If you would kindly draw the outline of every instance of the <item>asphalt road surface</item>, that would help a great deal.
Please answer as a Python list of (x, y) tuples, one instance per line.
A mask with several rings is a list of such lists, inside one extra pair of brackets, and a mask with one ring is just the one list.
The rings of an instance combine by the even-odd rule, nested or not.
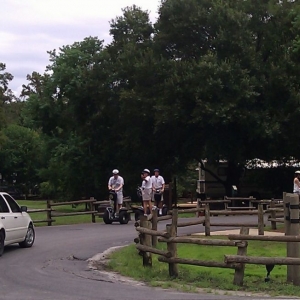
[[(194, 294), (151, 288), (141, 284), (120, 282), (111, 277), (89, 268), (87, 260), (97, 254), (102, 252), (111, 247), (130, 244), (137, 235), (132, 222), (127, 225), (115, 224), (111, 225), (97, 224), (88, 224), (65, 226), (41, 227), (36, 228), (36, 240), (34, 246), (29, 249), (22, 249), (17, 246), (8, 246), (0, 260), (0, 300), (7, 300), (134, 300), (152, 300), (183, 299), (181, 300), (204, 299), (210, 300), (217, 299), (262, 299), (260, 298), (246, 297), (220, 296), (212, 294)], [(179, 229), (179, 235), (203, 231), (203, 225)], [(248, 221), (244, 219), (252, 217), (233, 217), (237, 221)], [(160, 222), (160, 228), (164, 228), (167, 222)], [(217, 219), (221, 221), (227, 217)], [(220, 231), (219, 227), (214, 229)]]

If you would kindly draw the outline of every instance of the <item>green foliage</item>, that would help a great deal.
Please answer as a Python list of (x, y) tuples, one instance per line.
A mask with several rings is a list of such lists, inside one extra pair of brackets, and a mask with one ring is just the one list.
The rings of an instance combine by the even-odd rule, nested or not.
[(17, 125), (12, 124), (3, 129), (4, 139), (0, 151), (0, 169), (4, 179), (5, 179), (8, 184), (12, 184), (16, 181), (17, 185), (21, 186), (24, 193), (28, 193), (29, 189), (38, 183), (38, 171), (42, 166), (42, 160), (43, 142), (38, 133), (30, 129)]

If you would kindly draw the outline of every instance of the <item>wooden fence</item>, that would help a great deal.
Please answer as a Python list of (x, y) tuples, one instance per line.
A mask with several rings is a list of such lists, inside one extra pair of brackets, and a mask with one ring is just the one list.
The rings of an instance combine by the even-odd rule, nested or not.
[[(34, 220), (34, 223), (47, 223), (48, 226), (51, 226), (55, 219), (61, 217), (77, 216), (84, 215), (91, 215), (91, 222), (94, 223), (96, 222), (96, 217), (102, 217), (105, 209), (111, 202), (107, 200), (99, 201), (92, 197), (90, 199), (73, 201), (61, 202), (54, 202), (49, 200), (46, 202), (47, 208), (43, 209), (28, 209), (28, 213), (31, 214), (45, 212), (47, 218), (39, 220)], [(59, 212), (54, 208), (56, 207), (69, 205), (75, 207), (82, 204), (85, 204), (85, 209), (80, 211), (68, 212)], [(125, 207), (129, 209), (129, 213), (131, 213), (130, 207), (130, 203), (131, 199), (127, 196), (123, 201)]]
[[(264, 219), (264, 215), (263, 204), (258, 204), (258, 209), (256, 210), (250, 209), (252, 210), (239, 210), (235, 211), (229, 210), (210, 210), (210, 208), (209, 204), (206, 204), (205, 207), (205, 220), (204, 218), (205, 234), (206, 236), (210, 236), (211, 232), (211, 227), (239, 227), (258, 228), (259, 235), (264, 235), (264, 226), (265, 228)], [(228, 216), (232, 216), (257, 215), (257, 223), (233, 222), (212, 222), (211, 220), (211, 216), (217, 216), (223, 215)]]
[[(153, 219), (149, 220), (145, 217), (142, 217), (140, 221), (136, 223), (136, 229), (138, 233), (138, 238), (135, 239), (136, 247), (141, 253), (143, 258), (143, 265), (151, 267), (152, 265), (152, 254), (159, 254), (158, 261), (169, 264), (169, 275), (172, 277), (178, 277), (178, 264), (184, 264), (207, 267), (229, 268), (235, 270), (234, 280), (235, 284), (241, 285), (244, 272), (244, 265), (239, 263), (232, 263), (212, 261), (207, 261), (182, 258), (177, 257), (177, 243), (204, 245), (209, 246), (218, 246), (237, 247), (237, 255), (246, 255), (248, 243), (243, 241), (233, 241), (229, 240), (182, 237), (177, 236), (177, 229), (181, 226), (190, 226), (200, 224), (204, 222), (204, 218), (203, 218), (197, 222), (184, 223), (180, 222), (177, 215), (183, 211), (174, 208), (170, 217), (172, 220), (171, 224), (166, 224), (166, 230), (164, 231), (153, 230), (152, 224)], [(158, 242), (165, 243), (167, 244), (167, 249), (163, 250), (157, 249), (155, 244), (153, 242), (153, 237), (158, 237)], [(244, 235), (249, 233), (249, 228), (242, 227), (240, 232)], [(193, 209), (194, 212), (197, 209)]]
[[(166, 216), (171, 219), (171, 223), (166, 225), (166, 229), (163, 232), (153, 228), (153, 218), (149, 220), (143, 216), (140, 221), (135, 224), (139, 237), (135, 239), (136, 247), (140, 252), (143, 258), (143, 266), (152, 267), (152, 253), (159, 255), (158, 261), (169, 264), (169, 275), (172, 277), (178, 277), (178, 264), (185, 264), (206, 267), (229, 268), (235, 270), (233, 284), (243, 286), (245, 266), (247, 264), (258, 264), (271, 266), (278, 265), (288, 265), (287, 280), (295, 285), (300, 285), (300, 267), (299, 244), (300, 240), (299, 231), (299, 196), (290, 194), (284, 194), (285, 207), (290, 209), (285, 209), (286, 231), (286, 236), (249, 236), (249, 227), (241, 227), (239, 235), (229, 235), (227, 240), (225, 239), (220, 240), (214, 239), (182, 237), (177, 236), (177, 231), (179, 227), (199, 224), (195, 222), (181, 223), (178, 217), (179, 209), (173, 209), (170, 216)], [(228, 246), (237, 247), (237, 255), (224, 255), (224, 262), (195, 260), (183, 258), (179, 258), (177, 254), (177, 243), (193, 244), (211, 246)], [(253, 257), (247, 256), (248, 240), (287, 242), (287, 257)], [(156, 249), (157, 241), (163, 243), (167, 243), (167, 250)], [(205, 217), (199, 220), (200, 225), (210, 213), (206, 205), (205, 212)], [(156, 221), (154, 216), (154, 222), (159, 222), (159, 217)], [(263, 212), (262, 206), (258, 211)], [(198, 208), (193, 210), (199, 210), (203, 208)]]
[[(228, 198), (220, 200), (211, 200), (201, 201), (201, 205), (199, 202), (196, 208), (177, 209), (178, 214), (187, 213), (194, 213), (198, 215), (199, 219), (191, 221), (183, 222), (179, 222), (177, 227), (183, 227), (195, 225), (201, 225), (205, 226), (205, 235), (210, 237), (211, 231), (211, 227), (232, 227), (239, 228), (244, 227), (253, 228), (257, 228), (259, 235), (264, 235), (264, 227), (266, 226), (264, 220), (264, 215), (269, 212), (271, 212), (269, 209), (269, 205), (272, 200), (257, 200), (251, 197), (249, 198), (237, 198), (240, 200), (251, 200), (257, 204), (257, 210), (254, 206), (249, 206), (254, 209), (245, 210), (245, 208), (232, 210), (233, 206), (229, 207), (228, 204), (231, 203), (231, 199)], [(232, 221), (226, 222), (211, 221), (211, 216), (247, 216), (250, 215), (257, 215), (257, 223), (243, 222), (236, 222)], [(152, 224), (152, 229), (157, 231), (157, 225), (159, 221), (171, 219), (172, 211), (170, 210), (167, 216), (159, 217), (154, 213), (151, 220)], [(225, 210), (211, 210), (210, 207), (211, 204), (215, 204), (216, 202), (225, 204)], [(157, 242), (157, 237), (153, 237), (154, 246)], [(266, 205), (268, 205), (266, 210), (262, 209)], [(135, 226), (139, 226), (139, 222), (137, 222)]]

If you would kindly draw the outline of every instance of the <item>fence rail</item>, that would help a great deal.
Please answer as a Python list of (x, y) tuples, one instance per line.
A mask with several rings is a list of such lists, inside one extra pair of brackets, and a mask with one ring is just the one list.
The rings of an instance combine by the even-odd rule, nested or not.
[[(209, 203), (205, 203), (205, 217), (197, 221), (185, 222), (180, 222), (178, 216), (181, 211), (174, 207), (171, 213), (172, 222), (166, 225), (166, 231), (158, 231), (157, 226), (158, 218), (147, 219), (147, 217), (143, 217), (135, 224), (139, 237), (135, 239), (136, 247), (143, 256), (143, 265), (152, 267), (152, 258), (151, 253), (158, 254), (158, 261), (169, 264), (169, 274), (172, 278), (178, 276), (178, 264), (186, 264), (207, 267), (228, 268), (235, 269), (233, 283), (240, 286), (243, 285), (245, 268), (245, 264), (280, 265), (288, 265), (287, 280), (295, 285), (300, 285), (300, 267), (299, 244), (300, 240), (299, 229), (299, 196), (290, 194), (284, 194), (284, 199), (286, 234), (285, 236), (273, 236), (259, 235), (255, 236), (249, 235), (249, 227), (255, 226), (259, 228), (264, 225), (263, 220), (264, 213), (275, 213), (279, 210), (274, 207), (264, 210), (262, 206), (266, 203), (270, 204), (273, 202), (258, 202), (258, 208), (256, 212), (258, 215), (258, 224), (217, 223), (221, 226), (235, 225), (233, 227), (241, 227), (240, 234), (229, 235), (227, 240), (187, 237), (181, 237), (177, 236), (177, 231), (178, 227), (197, 225), (204, 223), (205, 226), (215, 226), (216, 224), (210, 222), (210, 216), (217, 212), (209, 209)], [(178, 257), (177, 252), (177, 244), (181, 243), (186, 244), (195, 244), (201, 246), (222, 246), (237, 247), (237, 255), (224, 255), (224, 261), (205, 261)], [(287, 242), (287, 257), (263, 257), (247, 256), (248, 241), (253, 240), (262, 241)], [(167, 250), (161, 250), (156, 248), (158, 242), (167, 244)], [(224, 215), (229, 212), (233, 215), (238, 214), (242, 211), (225, 211)], [(205, 228), (205, 233), (210, 233), (209, 228)], [(252, 213), (253, 209), (246, 212)], [(298, 220), (297, 223), (292, 220)], [(197, 211), (200, 211), (200, 206)]]
[[(91, 222), (94, 223), (96, 222), (96, 216), (101, 217), (103, 216), (103, 213), (106, 207), (110, 205), (110, 201), (106, 200), (98, 201), (92, 197), (89, 199), (79, 200), (73, 201), (59, 202), (55, 202), (48, 200), (46, 203), (47, 208), (43, 209), (28, 209), (28, 213), (32, 214), (46, 212), (46, 218), (39, 220), (34, 220), (34, 223), (47, 223), (48, 227), (52, 225), (52, 223), (56, 221), (55, 218), (86, 215), (91, 215)], [(54, 208), (64, 206), (70, 205), (73, 207), (75, 207), (82, 204), (85, 204), (85, 209), (81, 211), (65, 212), (59, 212)], [(128, 208), (130, 204), (131, 200), (128, 196), (123, 201), (125, 207)], [(129, 213), (133, 212), (129, 208)]]

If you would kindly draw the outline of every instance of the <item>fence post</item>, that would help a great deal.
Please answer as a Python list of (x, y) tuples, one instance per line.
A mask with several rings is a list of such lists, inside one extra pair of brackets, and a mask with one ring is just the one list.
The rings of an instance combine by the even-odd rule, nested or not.
[[(153, 209), (152, 216), (152, 230), (153, 230), (157, 231), (158, 225), (158, 218), (157, 211), (158, 213), (157, 207), (154, 211)], [(155, 247), (157, 246), (157, 236), (152, 236), (152, 246)]]
[[(150, 252), (143, 252), (143, 267), (148, 266), (152, 267), (152, 256)], [(152, 240), (151, 236), (146, 234), (142, 234), (140, 239), (140, 243), (141, 245), (150, 246), (151, 248)], [(150, 221), (147, 220), (147, 217), (143, 216), (140, 219), (140, 227), (151, 229), (152, 226)]]
[[(290, 207), (289, 205), (290, 213), (290, 235), (295, 236), (299, 235), (299, 196), (296, 194), (289, 194), (290, 202)], [(291, 268), (292, 276), (292, 280), (294, 285), (299, 286), (300, 284), (300, 269), (299, 265), (292, 265)], [(291, 257), (298, 258), (300, 258), (300, 252), (299, 243), (295, 242), (289, 242), (291, 250), (290, 251)]]
[[(235, 272), (233, 284), (240, 286), (244, 285), (243, 284), (244, 274), (245, 268), (245, 264), (241, 264), (240, 268), (235, 269)], [(238, 247), (237, 254), (238, 255), (247, 255), (247, 250), (248, 242), (246, 242), (246, 246), (244, 247)], [(249, 228), (243, 227), (240, 230), (240, 234), (243, 235), (248, 235), (249, 233)]]
[(209, 204), (205, 204), (205, 236), (210, 236), (210, 208)]
[[(276, 230), (277, 228), (277, 226), (276, 221), (271, 221), (271, 226), (272, 230)], [(276, 211), (271, 211), (270, 215), (271, 219), (276, 219)], [(270, 206), (271, 209), (275, 208), (275, 203), (272, 199), (271, 201)]]
[[(92, 212), (95, 210), (96, 210), (95, 207), (94, 202), (90, 202), (90, 209), (92, 217), (92, 223), (95, 223), (96, 222), (95, 217), (95, 213)], [(90, 201), (91, 200), (97, 201), (93, 198), (95, 197), (90, 197)]]
[(172, 208), (172, 196), (173, 198), (172, 193), (172, 188), (173, 190), (172, 182), (169, 182), (169, 193), (168, 197), (169, 195), (168, 200), (168, 209), (171, 210)]
[[(175, 207), (172, 211), (172, 223), (166, 225), (166, 230), (170, 235), (170, 237), (176, 237), (177, 235), (177, 229), (178, 215), (178, 211)], [(167, 243), (167, 249), (171, 254), (171, 258), (176, 258), (177, 256), (177, 244), (175, 243)], [(178, 275), (178, 265), (175, 263), (169, 263), (169, 276), (172, 277), (177, 277)]]
[(49, 200), (47, 200), (47, 210), (48, 208), (47, 213), (47, 220), (48, 220), (47, 224), (48, 226), (52, 226), (52, 222), (51, 209), (51, 201)]
[[(289, 208), (290, 204), (290, 199), (286, 192), (283, 192), (283, 197), (284, 215), (284, 219), (285, 235), (290, 235), (290, 212)], [(292, 271), (292, 267), (293, 266), (289, 265), (287, 267), (287, 282), (292, 282), (293, 280)], [(287, 257), (291, 257), (292, 254), (291, 243), (287, 243)]]
[(258, 206), (258, 234), (260, 235), (264, 235), (264, 215), (263, 204), (259, 203)]

